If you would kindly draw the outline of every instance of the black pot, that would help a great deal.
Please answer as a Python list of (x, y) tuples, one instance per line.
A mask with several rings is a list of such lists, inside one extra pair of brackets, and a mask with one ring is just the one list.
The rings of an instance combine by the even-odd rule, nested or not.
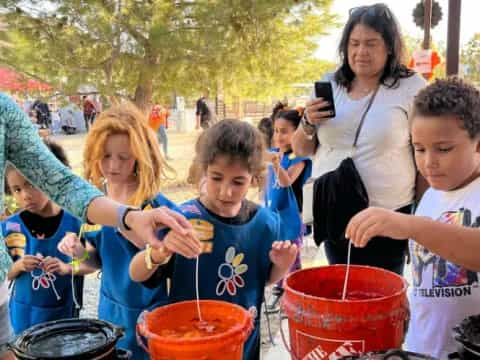
[(386, 351), (370, 352), (363, 354), (351, 356), (347, 356), (340, 358), (343, 360), (436, 360), (433, 357), (426, 355), (396, 349)]
[(453, 336), (457, 344), (457, 348), (458, 352), (449, 356), (452, 359), (456, 359), (454, 358), (465, 360), (480, 359), (480, 315), (474, 315), (466, 318), (457, 326), (453, 329)]
[(57, 359), (70, 360), (119, 359), (128, 359), (125, 353), (121, 351), (117, 353), (115, 346), (117, 342), (124, 334), (123, 329), (104, 321), (93, 319), (68, 319), (48, 322), (36, 325), (22, 332), (9, 346), (16, 357), (21, 360), (44, 360)]

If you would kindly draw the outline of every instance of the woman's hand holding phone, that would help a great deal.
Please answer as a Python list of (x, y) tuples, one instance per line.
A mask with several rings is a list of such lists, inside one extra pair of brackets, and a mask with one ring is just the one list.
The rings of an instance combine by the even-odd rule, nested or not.
[(330, 102), (321, 98), (315, 98), (315, 99), (308, 101), (306, 105), (305, 111), (308, 122), (314, 125), (319, 125), (332, 117), (332, 110), (324, 110), (331, 107)]
[(316, 98), (308, 102), (306, 106), (306, 113), (308, 122), (313, 125), (318, 125), (330, 118), (335, 117), (335, 107), (333, 95), (333, 91), (332, 84), (327, 81), (317, 81), (314, 85)]

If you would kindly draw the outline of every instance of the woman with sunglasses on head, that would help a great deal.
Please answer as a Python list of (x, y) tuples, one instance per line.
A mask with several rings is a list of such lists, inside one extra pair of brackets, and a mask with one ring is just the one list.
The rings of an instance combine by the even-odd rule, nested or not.
[[(367, 192), (370, 205), (410, 213), (415, 197), (416, 170), (411, 149), (409, 131), (410, 114), (414, 96), (425, 84), (424, 78), (405, 67), (402, 61), (403, 44), (398, 23), (389, 8), (383, 3), (351, 9), (349, 18), (344, 28), (338, 50), (342, 63), (334, 73), (326, 75), (323, 80), (331, 82), (336, 113), (333, 118), (327, 100), (315, 97), (307, 103), (305, 115), (293, 138), (293, 150), (299, 156), (313, 155), (313, 177), (318, 177), (337, 168), (342, 160), (351, 155), (354, 140), (361, 121), (364, 116), (353, 160)], [(407, 250), (407, 241), (400, 241), (375, 239), (364, 248), (351, 248), (351, 264), (376, 266), (402, 274)], [(347, 263), (348, 242), (322, 238), (325, 242), (326, 255), (331, 264)]]

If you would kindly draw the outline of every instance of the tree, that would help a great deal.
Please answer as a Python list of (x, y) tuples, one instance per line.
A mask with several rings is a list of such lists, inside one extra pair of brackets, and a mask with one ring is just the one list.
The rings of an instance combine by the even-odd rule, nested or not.
[(464, 75), (468, 80), (477, 84), (480, 84), (480, 33), (476, 33), (470, 41), (462, 48), (461, 55), (461, 62), (463, 66), (464, 71)]
[(161, 96), (172, 92), (187, 95), (209, 88), (214, 93), (219, 89), (240, 96), (281, 92), (288, 85), (298, 80), (305, 72), (305, 66), (311, 66), (316, 44), (315, 39), (335, 24), (336, 18), (329, 11), (332, 0), (88, 0), (0, 0), (0, 10), (7, 25), (11, 48), (1, 50), (0, 60), (21, 72), (35, 75), (50, 83), (60, 85), (67, 91), (71, 91), (82, 83), (92, 83), (105, 95), (125, 95), (142, 107), (148, 106), (154, 94)]

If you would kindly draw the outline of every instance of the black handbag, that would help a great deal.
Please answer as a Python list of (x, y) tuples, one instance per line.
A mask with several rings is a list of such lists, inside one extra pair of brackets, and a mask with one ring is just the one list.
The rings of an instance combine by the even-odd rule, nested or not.
[(360, 132), (367, 114), (377, 93), (378, 87), (372, 95), (366, 108), (363, 114), (356, 132), (352, 148), (352, 156), (345, 158), (336, 169), (326, 173), (316, 179), (314, 183), (313, 192), (313, 202), (312, 206), (314, 234), (314, 241), (318, 246), (326, 239), (335, 242), (345, 242), (345, 230), (351, 218), (360, 211), (368, 207), (369, 203), (369, 198), (364, 184), (352, 158), (355, 151)]

